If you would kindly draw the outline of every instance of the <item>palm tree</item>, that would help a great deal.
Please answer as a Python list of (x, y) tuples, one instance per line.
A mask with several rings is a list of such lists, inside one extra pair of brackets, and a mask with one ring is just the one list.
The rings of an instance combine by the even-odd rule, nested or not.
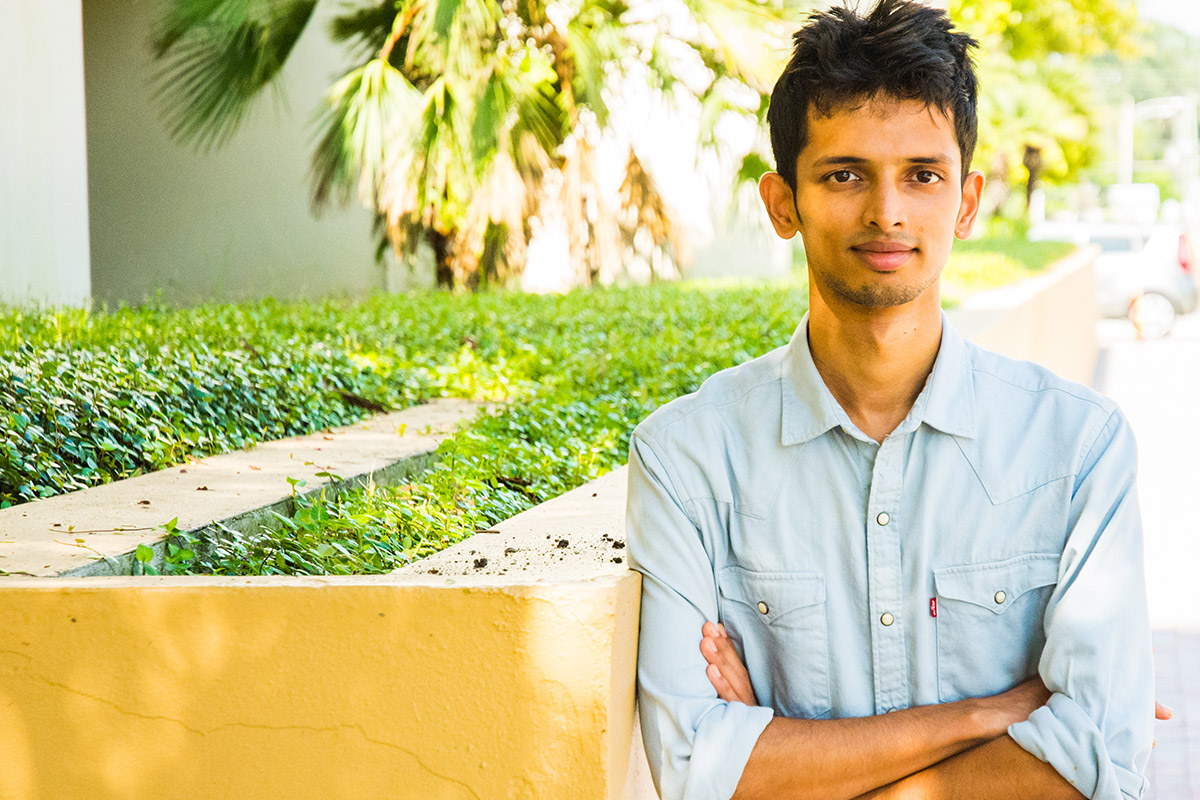
[(982, 86), (979, 105), (980, 139), (978, 163), (987, 175), (985, 211), (997, 215), (1002, 213), (1013, 187), (1024, 183), (1025, 211), (1027, 215), (1033, 191), (1046, 172), (1061, 181), (1071, 175), (1092, 155), (1090, 149), (1096, 137), (1091, 90), (1086, 82), (1068, 68), (1057, 68), (1026, 61), (1015, 61), (1003, 53), (992, 53), (981, 59)]
[[(330, 26), (331, 36), (351, 50), (359, 64), (331, 85), (319, 117), (320, 133), (311, 164), (312, 203), (318, 212), (332, 202), (359, 200), (375, 211), (382, 244), (410, 256), (423, 241), (433, 249), (440, 286), (471, 286), (507, 278), (519, 271), (531, 232), (529, 218), (550, 205), (565, 218), (574, 266), (582, 283), (614, 271), (630, 241), (648, 235), (656, 246), (679, 255), (678, 227), (652, 178), (631, 148), (618, 210), (609, 208), (597, 188), (596, 146), (607, 125), (614, 85), (640, 71), (664, 94), (678, 90), (675, 73), (688, 58), (707, 70), (707, 87), (693, 92), (706, 109), (737, 109), (728, 89), (733, 81), (765, 95), (777, 70), (783, 8), (755, 0), (646, 0), (634, 6), (619, 0), (371, 0), (340, 10)], [(161, 67), (158, 93), (170, 131), (177, 140), (205, 149), (222, 144), (236, 129), (249, 106), (275, 79), (313, 15), (317, 0), (171, 0), (153, 42)]]

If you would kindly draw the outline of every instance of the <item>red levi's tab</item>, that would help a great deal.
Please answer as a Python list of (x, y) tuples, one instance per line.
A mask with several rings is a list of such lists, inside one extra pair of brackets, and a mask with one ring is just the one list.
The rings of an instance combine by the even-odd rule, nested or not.
[(931, 617), (936, 618), (937, 616), (937, 604), (936, 597), (932, 597), (929, 604), (930, 608)]

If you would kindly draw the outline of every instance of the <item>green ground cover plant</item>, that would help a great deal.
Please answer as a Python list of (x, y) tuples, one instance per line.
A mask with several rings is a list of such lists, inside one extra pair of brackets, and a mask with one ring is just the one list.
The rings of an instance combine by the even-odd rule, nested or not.
[[(632, 427), (660, 404), (697, 388), (706, 376), (784, 344), (807, 305), (807, 289), (801, 278), (779, 283), (702, 282), (587, 291), (547, 297), (498, 292), (456, 296), (440, 293), (315, 303), (270, 301), (179, 309), (147, 307), (97, 314), (79, 310), (0, 313), (0, 505), (9, 505), (166, 467), (194, 458), (352, 422), (372, 413), (443, 395), (505, 401), (504, 407), (443, 441), (433, 466), (399, 486), (367, 486), (355, 491), (296, 497), (296, 514), (278, 519), (278, 530), (247, 538), (230, 531), (215, 541), (196, 542), (172, 528), (167, 569), (232, 574), (382, 572), (410, 562), (624, 464)], [(1013, 280), (1062, 252), (1019, 244), (965, 251), (948, 270), (963, 275), (961, 286), (991, 286), (997, 273)]]
[(697, 388), (708, 375), (784, 344), (807, 305), (803, 283), (777, 284), (674, 284), (632, 289), (576, 292), (562, 297), (478, 296), (445, 299), (461, 306), (460, 321), (477, 320), (463, 329), (479, 362), (504, 363), (510, 402), (498, 413), (482, 418), (442, 442), (433, 466), (400, 486), (369, 485), (358, 491), (296, 498), (297, 513), (276, 519), (280, 528), (249, 539), (229, 532), (216, 543), (176, 542), (198, 556), (171, 568), (228, 574), (339, 574), (388, 571), (439, 549), (603, 474), (625, 462), (631, 429), (661, 403)]

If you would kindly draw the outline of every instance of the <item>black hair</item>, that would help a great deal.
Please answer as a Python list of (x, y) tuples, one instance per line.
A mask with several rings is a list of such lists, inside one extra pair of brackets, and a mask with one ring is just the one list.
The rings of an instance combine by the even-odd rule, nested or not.
[(794, 47), (792, 57), (772, 90), (767, 117), (777, 170), (794, 193), (796, 186), (796, 162), (807, 141), (808, 111), (827, 115), (842, 105), (867, 102), (878, 97), (920, 101), (952, 117), (962, 160), (962, 179), (966, 178), (977, 138), (977, 79), (969, 50), (979, 43), (967, 33), (957, 32), (945, 11), (907, 0), (881, 0), (865, 17), (845, 6), (810, 15), (807, 24), (793, 35)]

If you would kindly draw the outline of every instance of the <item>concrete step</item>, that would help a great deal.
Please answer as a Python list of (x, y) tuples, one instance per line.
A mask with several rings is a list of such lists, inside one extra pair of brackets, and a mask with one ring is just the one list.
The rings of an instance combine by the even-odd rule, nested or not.
[(344, 428), (260, 444), (252, 449), (208, 457), (165, 470), (0, 510), (0, 575), (51, 576), (131, 575), (136, 548), (143, 543), (156, 549), (156, 562), (161, 563), (165, 543), (163, 526), (177, 517), (177, 531), (213, 535), (216, 522), (249, 536), (276, 520), (271, 511), (287, 516), (293, 511), (293, 490), (287, 478), (306, 481), (297, 494), (313, 494), (325, 489), (340, 490), (373, 481), (379, 484), (394, 483), (429, 464), (438, 444), (460, 423), (487, 409), (487, 404), (457, 399), (439, 399), (401, 411), (379, 415)]

